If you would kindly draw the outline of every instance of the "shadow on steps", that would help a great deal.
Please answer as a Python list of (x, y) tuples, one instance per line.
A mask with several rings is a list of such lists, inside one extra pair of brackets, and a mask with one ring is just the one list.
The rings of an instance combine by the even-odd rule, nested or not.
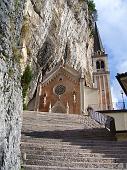
[(92, 129), (80, 129), (68, 130), (64, 130), (60, 131), (62, 130), (48, 131), (38, 131), (26, 132), (22, 132), (22, 135), (29, 136), (35, 138), (43, 138), (60, 139), (66, 140), (73, 139), (84, 139), (85, 141), (86, 137), (88, 139), (105, 140), (116, 140), (115, 136), (112, 135), (107, 129), (103, 128), (102, 129), (100, 128), (94, 128)]
[[(93, 128), (95, 129), (83, 129), (67, 130), (59, 131), (61, 130), (49, 131), (38, 131), (26, 132), (22, 132), (22, 138), (24, 141), (25, 143), (25, 139), (29, 141), (31, 144), (27, 144), (29, 145), (29, 149), (32, 151), (34, 147), (36, 147), (36, 151), (41, 154), (44, 151), (53, 153), (50, 147), (49, 150), (47, 150), (46, 145), (46, 143), (41, 145), (41, 147), (33, 140), (36, 139), (40, 139), (39, 144), (41, 144), (41, 141), (50, 139), (59, 139), (63, 141), (61, 142), (69, 142), (73, 147), (73, 145), (78, 146), (80, 150), (78, 151), (82, 156), (85, 152), (87, 153), (86, 149), (87, 150), (91, 150), (87, 152), (90, 152), (92, 154), (98, 154), (96, 153), (103, 154), (104, 159), (105, 158), (109, 158), (113, 159), (114, 157), (114, 163), (121, 163), (125, 164), (124, 168), (125, 167), (127, 162), (127, 143), (125, 142), (119, 142), (115, 141), (116, 138), (112, 136), (108, 130), (103, 128), (102, 129), (98, 128)], [(59, 153), (67, 151), (68, 152), (74, 152), (76, 151), (72, 149), (74, 148), (64, 148), (64, 144), (62, 149), (62, 147), (58, 148), (56, 146), (56, 152), (60, 152)], [(34, 142), (32, 143), (32, 139)]]

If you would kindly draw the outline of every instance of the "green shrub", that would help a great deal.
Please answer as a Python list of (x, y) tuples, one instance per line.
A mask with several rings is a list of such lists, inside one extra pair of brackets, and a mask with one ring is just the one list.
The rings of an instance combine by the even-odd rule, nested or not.
[(32, 79), (32, 73), (31, 69), (29, 65), (27, 65), (23, 74), (21, 78), (22, 91), (23, 99), (23, 108), (26, 109), (27, 109), (27, 106), (25, 102), (25, 98), (26, 98), (30, 83)]
[(87, 0), (88, 8), (90, 14), (93, 14), (97, 12), (95, 4), (93, 0)]
[(91, 15), (94, 21), (96, 21), (98, 17), (95, 3), (94, 4), (94, 0), (79, 0), (79, 3), (81, 3), (85, 1), (87, 2), (89, 14)]

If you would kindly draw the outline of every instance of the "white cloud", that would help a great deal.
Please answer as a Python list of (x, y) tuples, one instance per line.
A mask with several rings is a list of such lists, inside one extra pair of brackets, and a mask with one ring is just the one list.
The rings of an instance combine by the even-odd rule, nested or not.
[[(123, 93), (123, 97), (122, 99), (122, 95), (121, 92), (123, 92), (121, 89), (119, 84), (116, 79), (115, 81), (114, 79), (113, 83), (113, 87), (112, 85), (111, 89), (112, 96), (113, 106), (114, 109), (119, 109), (123, 108), (123, 100), (124, 97), (124, 101), (127, 102), (125, 99), (126, 99), (126, 97), (124, 93)], [(127, 108), (127, 105), (126, 106)]]
[(104, 46), (106, 49), (107, 54), (108, 52), (109, 58), (109, 63), (111, 75), (111, 83), (113, 96), (113, 100), (120, 100), (121, 98), (119, 94), (120, 94), (121, 89), (115, 77), (117, 73), (127, 72), (127, 1), (125, 0), (94, 0), (96, 4), (96, 6), (98, 13), (98, 24), (102, 39)]
[(113, 86), (111, 88), (112, 98), (113, 102), (119, 102), (117, 101), (121, 100), (121, 90), (119, 90), (120, 88), (120, 86), (118, 82), (116, 81), (118, 80), (113, 80)]

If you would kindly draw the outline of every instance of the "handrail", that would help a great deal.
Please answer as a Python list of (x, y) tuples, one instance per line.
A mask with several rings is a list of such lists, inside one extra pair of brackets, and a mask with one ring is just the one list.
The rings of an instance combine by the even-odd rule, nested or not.
[(111, 133), (115, 135), (116, 134), (115, 121), (113, 117), (106, 115), (103, 113), (102, 113), (95, 111), (94, 110), (92, 107), (88, 107), (87, 110), (89, 116), (97, 122), (101, 124), (102, 125), (104, 125), (106, 129), (108, 129)]

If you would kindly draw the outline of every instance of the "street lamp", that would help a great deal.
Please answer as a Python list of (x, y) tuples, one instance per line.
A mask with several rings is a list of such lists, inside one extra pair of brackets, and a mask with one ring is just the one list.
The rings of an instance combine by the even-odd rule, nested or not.
[(123, 91), (121, 91), (122, 99), (123, 105), (123, 109), (125, 109), (125, 104), (124, 100)]

